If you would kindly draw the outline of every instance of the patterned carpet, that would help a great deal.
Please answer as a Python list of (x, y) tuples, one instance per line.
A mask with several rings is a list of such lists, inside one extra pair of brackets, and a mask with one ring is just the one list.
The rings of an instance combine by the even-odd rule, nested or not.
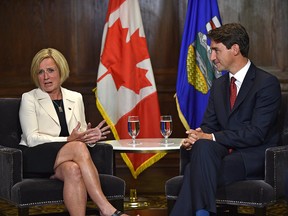
[[(125, 205), (125, 212), (129, 213), (129, 210), (136, 209), (151, 209), (152, 212), (154, 208), (155, 209), (166, 209), (166, 201), (165, 196), (161, 195), (162, 196), (145, 196), (146, 200), (141, 200), (142, 205), (138, 204), (131, 205), (126, 202)], [(30, 209), (30, 215), (42, 215), (49, 214), (49, 216), (53, 215), (58, 215), (65, 212), (65, 207), (62, 205), (49, 205), (51, 206), (34, 207)], [(286, 201), (281, 201), (276, 204), (271, 205), (267, 209), (267, 216), (288, 216), (288, 205)], [(0, 200), (0, 216), (17, 216), (17, 209), (11, 205), (9, 205), (6, 201)], [(253, 214), (254, 210), (253, 208), (245, 207), (239, 207), (238, 212), (245, 215), (245, 214), (249, 215)], [(96, 206), (92, 202), (88, 202), (88, 207), (95, 208)]]
[[(288, 216), (288, 205), (286, 201), (279, 201), (278, 203), (271, 205), (267, 207), (267, 211), (266, 216)], [(244, 214), (252, 214), (254, 213), (254, 209), (249, 207), (238, 207), (238, 212)]]

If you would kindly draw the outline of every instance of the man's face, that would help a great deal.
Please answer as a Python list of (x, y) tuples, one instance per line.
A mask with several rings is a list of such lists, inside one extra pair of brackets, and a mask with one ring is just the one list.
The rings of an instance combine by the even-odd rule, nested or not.
[(216, 67), (218, 71), (229, 70), (232, 63), (233, 57), (233, 51), (232, 53), (231, 49), (227, 49), (226, 46), (222, 43), (216, 43), (216, 42), (212, 40), (211, 43), (211, 54), (210, 58)]

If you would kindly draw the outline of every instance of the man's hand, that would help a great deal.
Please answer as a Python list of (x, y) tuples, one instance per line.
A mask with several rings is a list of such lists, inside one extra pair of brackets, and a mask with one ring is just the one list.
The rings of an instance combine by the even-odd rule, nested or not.
[(195, 142), (199, 139), (207, 139), (211, 140), (213, 139), (212, 134), (204, 133), (201, 128), (196, 128), (195, 130), (189, 129), (191, 130), (186, 131), (186, 133), (188, 136), (185, 140), (184, 138), (181, 144), (186, 150), (190, 150)]

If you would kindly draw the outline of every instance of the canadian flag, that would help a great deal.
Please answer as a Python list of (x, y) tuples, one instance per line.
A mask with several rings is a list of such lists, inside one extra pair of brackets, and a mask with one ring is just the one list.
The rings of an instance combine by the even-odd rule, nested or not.
[[(137, 138), (156, 138), (161, 137), (159, 121), (160, 121), (160, 112), (156, 87), (142, 22), (138, 0), (110, 0), (103, 33), (100, 62), (97, 79), (96, 102), (99, 111), (110, 127), (115, 139), (125, 139), (132, 138), (128, 135), (127, 122), (128, 116), (133, 115), (139, 116), (140, 122), (140, 132)], [(144, 170), (163, 157), (165, 153), (150, 154), (148, 153), (122, 153), (121, 156), (129, 168), (133, 177), (136, 178)]]

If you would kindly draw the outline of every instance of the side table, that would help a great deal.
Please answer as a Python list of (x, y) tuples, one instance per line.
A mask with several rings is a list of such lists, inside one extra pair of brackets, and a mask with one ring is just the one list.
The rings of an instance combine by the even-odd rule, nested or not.
[[(115, 153), (162, 153), (177, 152), (180, 150), (180, 146), (181, 142), (184, 138), (169, 138), (168, 140), (168, 144), (164, 144), (164, 139), (162, 138), (138, 138), (140, 139), (136, 139), (136, 145), (132, 145), (132, 139), (109, 140), (105, 141), (105, 143), (111, 144)], [(124, 206), (132, 208), (145, 207), (149, 206), (149, 201), (148, 203), (147, 199), (141, 197), (137, 197), (137, 191), (134, 187), (130, 189), (130, 194), (129, 199), (125, 201)]]

